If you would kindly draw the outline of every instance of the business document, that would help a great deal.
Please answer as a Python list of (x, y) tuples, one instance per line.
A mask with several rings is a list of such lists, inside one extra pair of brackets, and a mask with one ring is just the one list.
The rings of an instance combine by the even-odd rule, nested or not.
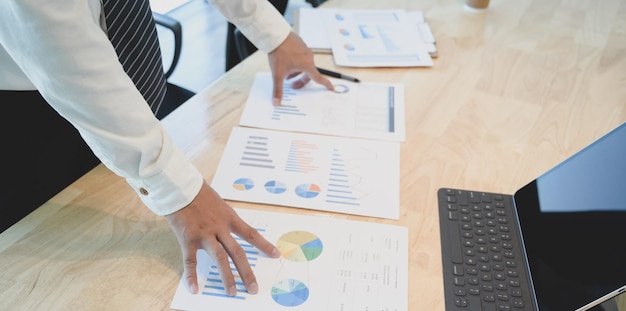
[(248, 202), (269, 204), (399, 220), (399, 190), (400, 148), (398, 142), (379, 141), (299, 133), (295, 133), (253, 128), (235, 127), (231, 132), (211, 185), (224, 199)]
[(269, 72), (259, 72), (256, 76), (244, 108), (240, 121), (240, 125), (245, 126), (286, 131), (302, 132), (338, 136), (394, 141), (400, 142), (405, 140), (405, 112), (404, 85), (396, 83), (373, 83), (363, 82), (357, 83), (335, 78), (328, 78), (334, 86), (334, 91), (330, 91), (325, 86), (312, 82), (299, 89), (293, 89), (288, 81), (284, 83), (282, 106), (272, 106), (272, 87), (273, 81)]
[(408, 228), (399, 226), (322, 217), (237, 209), (242, 219), (255, 228), (268, 240), (278, 247), (282, 255), (279, 259), (270, 258), (242, 239), (235, 237), (248, 256), (248, 260), (255, 274), (260, 291), (254, 295), (248, 294), (232, 263), (231, 267), (235, 276), (238, 293), (235, 297), (226, 295), (219, 273), (215, 264), (203, 250), (198, 252), (198, 263), (199, 293), (194, 295), (189, 293), (181, 279), (171, 304), (172, 309), (191, 311), (202, 310), (235, 310), (348, 311), (377, 310), (408, 311)]

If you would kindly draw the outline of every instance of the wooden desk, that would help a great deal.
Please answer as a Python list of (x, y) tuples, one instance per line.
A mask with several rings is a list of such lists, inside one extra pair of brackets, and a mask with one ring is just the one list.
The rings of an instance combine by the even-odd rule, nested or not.
[[(408, 226), (410, 234), (409, 304), (411, 310), (444, 310), (436, 194), (439, 187), (460, 187), (477, 190), (511, 192), (626, 120), (626, 0), (581, 1), (533, 0), (493, 0), (486, 13), (465, 12), (462, 0), (388, 0), (384, 1), (330, 0), (323, 5), (350, 8), (400, 8), (423, 11), (434, 32), (440, 55), (433, 68), (397, 68), (393, 69), (335, 68), (364, 81), (405, 82), (407, 139), (401, 146), (401, 219), (397, 221), (374, 219), (366, 220)], [(179, 246), (164, 219), (154, 215), (143, 205), (124, 181), (100, 165), (0, 236), (0, 310), (167, 310), (183, 271)], [(237, 126), (255, 71), (269, 71), (264, 54), (256, 53), (163, 121), (176, 142), (211, 181), (232, 126)], [(298, 209), (232, 202), (232, 206), (292, 213), (326, 214)], [(316, 61), (321, 67), (334, 68), (330, 55), (316, 55)], [(338, 217), (362, 220), (366, 217), (332, 215)]]

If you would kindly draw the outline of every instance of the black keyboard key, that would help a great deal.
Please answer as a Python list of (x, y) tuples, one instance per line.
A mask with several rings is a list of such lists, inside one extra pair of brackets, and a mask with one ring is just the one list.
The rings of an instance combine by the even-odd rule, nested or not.
[(516, 308), (524, 308), (525, 305), (523, 301), (518, 299), (514, 299), (516, 300), (513, 300), (513, 307)]
[(465, 284), (465, 279), (462, 277), (454, 277), (454, 284), (458, 286), (464, 286)]
[(457, 297), (455, 300), (455, 305), (458, 307), (468, 307), (469, 305), (468, 300), (463, 297)]
[(453, 274), (457, 276), (463, 276), (465, 274), (464, 269), (465, 268), (461, 265), (454, 265), (453, 268)]
[(452, 263), (459, 264), (463, 262), (462, 251), (462, 247), (461, 236), (458, 222), (448, 226), (449, 230), (449, 237), (448, 235)]
[(476, 193), (472, 192), (469, 192), (470, 202), (474, 204), (480, 203), (481, 201), (480, 195)]
[(467, 206), (469, 203), (467, 195), (467, 192), (460, 192), (462, 193), (457, 193), (458, 201), (459, 205)]

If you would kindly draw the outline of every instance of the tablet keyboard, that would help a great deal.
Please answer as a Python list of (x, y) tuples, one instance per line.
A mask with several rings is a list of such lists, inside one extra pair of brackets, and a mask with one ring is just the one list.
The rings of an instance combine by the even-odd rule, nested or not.
[(524, 262), (512, 204), (512, 196), (508, 195), (452, 189), (439, 189), (438, 197), (446, 310), (531, 310), (529, 300), (528, 286), (521, 283), (526, 282)]

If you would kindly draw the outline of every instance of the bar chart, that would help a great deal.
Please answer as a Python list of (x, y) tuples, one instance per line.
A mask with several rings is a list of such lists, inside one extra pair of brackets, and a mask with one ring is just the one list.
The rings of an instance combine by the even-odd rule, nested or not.
[(304, 133), (292, 133), (245, 127), (238, 127), (233, 129), (211, 184), (214, 189), (225, 199), (240, 201), (262, 203), (395, 219), (399, 218), (399, 146), (397, 142), (381, 141), (371, 141), (353, 138), (315, 135)]

